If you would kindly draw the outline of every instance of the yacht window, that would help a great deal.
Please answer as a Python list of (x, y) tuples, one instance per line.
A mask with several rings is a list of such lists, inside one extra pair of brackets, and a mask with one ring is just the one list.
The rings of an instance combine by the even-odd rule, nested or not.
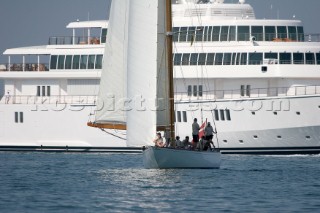
[(47, 86), (47, 96), (51, 96), (51, 87), (49, 86)]
[(315, 64), (315, 58), (314, 53), (306, 53), (305, 56), (306, 60), (306, 64)]
[(258, 65), (262, 64), (263, 57), (263, 53), (249, 53), (249, 65)]
[(190, 59), (190, 65), (197, 65), (198, 59), (198, 54), (196, 53), (192, 53)]
[(223, 122), (225, 119), (224, 110), (220, 110), (220, 117)]
[(302, 43), (305, 39), (304, 35), (304, 31), (303, 27), (299, 26), (301, 27), (298, 26), (297, 28), (298, 34), (298, 41), (302, 41)]
[(190, 85), (188, 85), (188, 96), (192, 96), (192, 86)]
[(182, 42), (186, 42), (187, 34), (187, 32), (188, 28), (186, 27), (181, 27), (179, 35), (179, 41)]
[(229, 33), (229, 39), (227, 40), (231, 41), (235, 41), (236, 39), (236, 26), (230, 26)]
[(290, 26), (288, 27), (289, 39), (291, 39), (292, 41), (296, 41), (297, 39), (297, 31), (296, 26)]
[(174, 65), (181, 65), (181, 62), (182, 54), (174, 54)]
[(71, 69), (72, 65), (72, 56), (71, 55), (67, 55), (66, 58), (65, 65), (65, 69)]
[(241, 65), (247, 65), (247, 53), (241, 53)]
[(215, 116), (215, 120), (219, 121), (220, 120), (219, 117), (219, 112), (216, 108), (214, 111)]
[(278, 59), (278, 53), (265, 53), (265, 59)]
[(214, 65), (214, 61), (215, 53), (208, 53), (206, 63), (206, 65)]
[(223, 61), (224, 59), (223, 65), (231, 65), (231, 53), (224, 53), (224, 58)]
[(79, 69), (80, 67), (79, 68), (80, 59), (80, 55), (74, 55), (73, 58), (72, 69)]
[(44, 86), (42, 86), (42, 94), (40, 95), (45, 96), (46, 96), (46, 87)]
[(87, 69), (88, 56), (86, 55), (81, 55), (80, 68), (81, 69)]
[(64, 69), (65, 57), (65, 55), (60, 55), (58, 58), (58, 69)]
[(232, 121), (231, 120), (230, 110), (228, 109), (226, 109), (226, 117), (228, 121)]
[(187, 41), (190, 42), (195, 40), (195, 34), (196, 28), (194, 27), (189, 27), (187, 38)]
[(189, 65), (189, 62), (190, 54), (185, 53), (184, 55), (183, 53), (182, 61), (182, 65)]
[(280, 53), (280, 64), (291, 64), (291, 53)]
[(198, 94), (197, 87), (195, 84), (193, 87), (193, 95), (195, 98)]
[(206, 60), (206, 55), (208, 54), (204, 53), (201, 53), (199, 54), (198, 65), (205, 65), (206, 63), (205, 64)]
[(173, 40), (174, 42), (178, 42), (179, 40), (179, 32), (180, 28), (178, 27), (173, 27)]
[(37, 96), (40, 97), (41, 95), (41, 87), (39, 86), (37, 86)]
[(248, 85), (246, 87), (246, 96), (250, 97), (251, 93), (251, 87), (252, 86)]
[(95, 59), (95, 55), (89, 55), (88, 62), (88, 69), (94, 69)]
[(245, 85), (241, 85), (240, 92), (240, 94), (242, 97), (245, 96)]
[(203, 86), (201, 85), (199, 85), (199, 97), (202, 97), (203, 95)]
[(273, 41), (276, 37), (276, 33), (275, 26), (265, 26), (265, 41)]
[(19, 113), (17, 112), (15, 112), (15, 123), (18, 123), (19, 121), (18, 116), (19, 118)]
[(217, 26), (213, 27), (212, 37), (212, 41), (219, 41), (220, 29), (221, 29), (220, 26)]
[(23, 112), (18, 113), (20, 114), (20, 123), (24, 123), (24, 119)]
[(320, 53), (316, 53), (317, 60), (317, 64), (320, 65)]
[(101, 34), (101, 43), (106, 43), (106, 38), (108, 30), (109, 29), (102, 29)]
[(287, 27), (285, 26), (278, 26), (277, 29), (277, 37), (282, 39), (287, 38)]
[(240, 59), (241, 53), (237, 53), (236, 60), (236, 65), (240, 65)]
[(221, 32), (220, 41), (228, 41), (228, 36), (229, 26), (222, 26), (221, 28)]
[(304, 64), (304, 54), (302, 53), (293, 53), (293, 63), (296, 64)]
[(215, 61), (215, 65), (222, 65), (223, 59), (223, 53), (216, 53)]
[(103, 55), (97, 55), (96, 58), (95, 69), (102, 69), (102, 63)]
[(252, 26), (251, 29), (251, 35), (255, 37), (256, 39), (256, 41), (263, 41), (263, 27), (261, 26)]
[(235, 65), (236, 63), (236, 56), (237, 54), (236, 53), (232, 53), (232, 65)]
[(204, 27), (197, 27), (195, 34), (196, 34), (196, 39), (194, 40), (199, 41), (203, 41)]
[(238, 26), (238, 41), (249, 41), (249, 26)]
[(53, 55), (51, 56), (50, 65), (50, 69), (56, 69), (57, 67), (58, 56), (57, 55)]
[(207, 41), (212, 41), (212, 33), (213, 27), (211, 26), (209, 27), (208, 28), (207, 37)]
[(203, 37), (203, 41), (208, 41), (208, 27), (205, 27), (204, 30)]
[(183, 113), (183, 122), (187, 122), (187, 112), (185, 111), (181, 112)]
[(178, 122), (181, 122), (181, 111), (177, 111), (177, 118)]

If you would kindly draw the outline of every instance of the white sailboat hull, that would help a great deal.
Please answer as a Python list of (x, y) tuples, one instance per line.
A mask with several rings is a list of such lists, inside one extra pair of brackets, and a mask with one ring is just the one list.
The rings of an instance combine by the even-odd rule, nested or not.
[(178, 168), (193, 169), (216, 169), (220, 168), (221, 160), (221, 153), (213, 151), (204, 152), (184, 150), (152, 147), (147, 147), (143, 152), (143, 161), (145, 169), (174, 169)]

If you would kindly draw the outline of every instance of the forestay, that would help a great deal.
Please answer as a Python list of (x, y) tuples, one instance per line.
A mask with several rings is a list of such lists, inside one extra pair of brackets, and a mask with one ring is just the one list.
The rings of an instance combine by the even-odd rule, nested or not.
[(104, 57), (103, 68), (100, 85), (100, 89), (98, 99), (98, 110), (96, 114), (96, 123), (123, 124), (125, 125), (126, 117), (125, 105), (127, 94), (127, 56), (128, 34), (128, 24), (129, 0), (118, 0), (112, 2), (109, 23), (109, 30), (106, 42)]

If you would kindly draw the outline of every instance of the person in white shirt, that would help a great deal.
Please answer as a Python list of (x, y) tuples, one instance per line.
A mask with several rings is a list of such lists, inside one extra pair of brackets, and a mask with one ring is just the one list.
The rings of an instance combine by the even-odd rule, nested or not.
[(197, 122), (197, 118), (194, 118), (194, 121), (192, 125), (192, 132), (193, 138), (193, 142), (196, 143), (199, 141), (199, 133), (200, 127), (198, 123)]
[(181, 141), (179, 136), (176, 136), (176, 141), (175, 142), (176, 148), (180, 149), (184, 147), (182, 142)]
[(183, 143), (182, 141), (184, 149), (189, 149), (190, 145), (191, 147), (191, 142), (189, 140), (189, 136), (187, 136), (186, 135), (185, 140), (183, 140)]
[(213, 136), (216, 132), (214, 131), (212, 126), (211, 125), (209, 121), (208, 123), (204, 130), (206, 139), (208, 141), (212, 141), (213, 137)]
[(163, 138), (161, 137), (161, 133), (158, 133), (157, 132), (156, 137), (153, 142), (154, 142), (156, 147), (164, 147)]
[(206, 143), (208, 142), (206, 141), (204, 136), (202, 136), (202, 137), (198, 143), (196, 149), (196, 150), (201, 151), (203, 151)]

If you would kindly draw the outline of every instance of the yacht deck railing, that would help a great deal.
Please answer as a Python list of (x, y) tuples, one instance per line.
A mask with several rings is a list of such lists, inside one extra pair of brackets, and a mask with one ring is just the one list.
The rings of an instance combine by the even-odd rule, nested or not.
[(175, 98), (177, 101), (200, 100), (198, 101), (207, 100), (215, 100), (238, 99), (259, 98), (282, 97), (308, 96), (313, 95), (320, 95), (320, 86), (296, 86), (292, 87), (281, 87), (259, 88), (246, 88), (234, 90), (213, 90), (198, 92), (196, 96), (192, 94), (184, 92), (175, 92)]
[[(245, 88), (238, 90), (222, 90), (198, 91), (197, 96), (193, 96), (193, 94), (189, 94), (185, 92), (175, 92), (175, 100), (179, 102), (182, 101), (205, 101), (226, 100), (239, 99), (237, 100), (250, 99), (260, 98), (283, 97), (308, 96), (316, 95), (320, 95), (320, 86), (297, 86), (293, 87), (282, 87), (260, 88)], [(44, 96), (42, 97), (29, 95), (25, 96), (6, 96), (6, 95), (1, 98), (0, 104), (19, 104), (42, 105), (47, 104), (56, 105), (60, 104), (79, 105), (96, 105), (98, 97), (93, 95), (89, 96)]]
[(0, 72), (7, 71), (19, 72), (23, 71), (30, 72), (34, 71), (34, 72), (38, 71), (40, 72), (45, 71), (49, 71), (49, 64), (45, 63), (24, 63), (26, 64), (20, 63), (14, 63), (10, 64), (0, 64)]
[(48, 104), (52, 105), (63, 104), (68, 104), (73, 105), (71, 104), (78, 105), (95, 105), (97, 100), (97, 96), (36, 96), (30, 95), (14, 96), (6, 95), (4, 96), (3, 96), (0, 102), (2, 104), (22, 104), (39, 105)]
[(105, 43), (106, 37), (94, 36), (89, 36), (91, 37), (85, 36), (57, 36), (53, 37), (50, 37), (48, 43), (50, 45), (97, 45), (103, 43)]

